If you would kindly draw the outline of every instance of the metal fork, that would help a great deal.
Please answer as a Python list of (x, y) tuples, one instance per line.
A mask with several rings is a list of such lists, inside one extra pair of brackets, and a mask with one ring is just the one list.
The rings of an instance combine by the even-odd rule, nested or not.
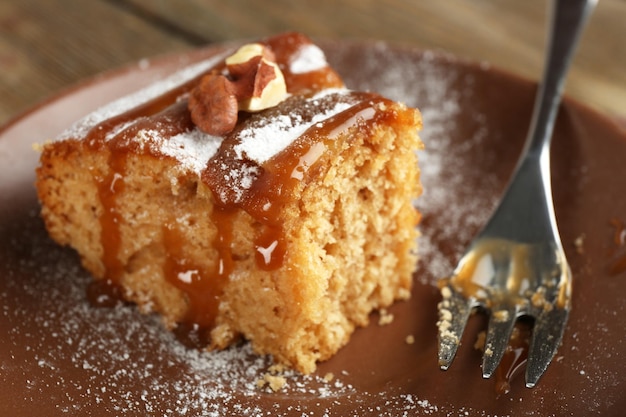
[(544, 74), (536, 99), (529, 134), (514, 174), (505, 193), (490, 220), (470, 245), (451, 277), (440, 281), (442, 300), (439, 304), (439, 365), (444, 370), (448, 369), (455, 355), (472, 308), (481, 307), (490, 313), (486, 336), (482, 368), (484, 378), (489, 378), (497, 368), (508, 344), (517, 319), (523, 315), (535, 318), (529, 347), (525, 379), (527, 388), (534, 387), (554, 356), (561, 342), (571, 306), (571, 274), (558, 233), (551, 194), (550, 173), (550, 142), (566, 75), (577, 43), (585, 23), (598, 0), (556, 0), (552, 7), (552, 16)]

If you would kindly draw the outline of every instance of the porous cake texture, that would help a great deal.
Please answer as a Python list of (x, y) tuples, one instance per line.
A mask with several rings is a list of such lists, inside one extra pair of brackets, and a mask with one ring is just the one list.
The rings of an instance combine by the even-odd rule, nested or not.
[(418, 134), (422, 122), (418, 111), (371, 93), (349, 91), (326, 62), (323, 52), (302, 35), (287, 33), (230, 51), (190, 67), (147, 89), (120, 100), (84, 118), (43, 148), (36, 184), (46, 226), (54, 241), (74, 248), (95, 279), (120, 289), (123, 298), (136, 303), (145, 312), (158, 312), (169, 329), (188, 329), (204, 336), (209, 348), (225, 348), (244, 336), (258, 353), (271, 354), (276, 361), (308, 374), (315, 370), (317, 361), (328, 359), (346, 343), (356, 326), (367, 325), (370, 313), (409, 296), (416, 263), (417, 211), (412, 202), (421, 192), (416, 152), (422, 146)]

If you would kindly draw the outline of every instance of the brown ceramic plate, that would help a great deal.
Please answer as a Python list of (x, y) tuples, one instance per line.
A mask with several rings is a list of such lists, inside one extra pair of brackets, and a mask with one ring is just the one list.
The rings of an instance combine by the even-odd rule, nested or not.
[[(422, 254), (412, 299), (392, 307), (393, 323), (380, 327), (374, 315), (370, 326), (356, 332), (348, 345), (310, 377), (288, 375), (286, 388), (276, 393), (255, 387), (266, 370), (267, 360), (250, 355), (248, 346), (242, 345), (221, 353), (204, 353), (185, 348), (152, 317), (139, 314), (133, 306), (97, 307), (90, 305), (85, 294), (90, 280), (72, 251), (59, 247), (49, 240), (40, 219), (33, 182), (38, 156), (31, 144), (51, 138), (85, 113), (186, 64), (216, 52), (214, 48), (147, 61), (92, 79), (38, 106), (0, 131), (0, 402), (0, 414), (13, 416), (104, 415), (482, 415), (610, 415), (626, 408), (626, 319), (626, 261), (623, 224), (626, 220), (626, 133), (608, 120), (572, 100), (565, 100), (556, 126), (553, 157), (554, 195), (558, 221), (574, 277), (573, 310), (561, 349), (535, 389), (525, 389), (522, 375), (512, 376), (509, 394), (496, 394), (495, 381), (481, 379), (480, 353), (471, 346), (485, 321), (478, 315), (473, 318), (457, 358), (448, 372), (438, 370), (436, 355), (436, 306), (439, 296), (433, 280), (450, 272), (460, 253), (490, 212), (515, 164), (528, 124), (536, 85), (483, 65), (467, 63), (445, 55), (372, 43), (323, 43), (331, 61), (352, 88), (374, 90), (422, 109), (425, 121), (423, 137), (428, 149), (420, 154), (426, 191), (419, 203), (423, 211), (421, 247)], [(405, 341), (410, 334), (416, 339), (411, 345)]]

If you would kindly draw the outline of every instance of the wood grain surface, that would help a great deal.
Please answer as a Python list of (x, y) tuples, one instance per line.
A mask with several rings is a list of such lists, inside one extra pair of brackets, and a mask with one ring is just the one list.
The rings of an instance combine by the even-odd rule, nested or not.
[[(186, 50), (210, 43), (234, 39), (259, 37), (287, 30), (299, 30), (313, 37), (348, 39), (377, 39), (429, 49), (444, 50), (473, 61), (484, 61), (531, 79), (538, 79), (541, 73), (549, 2), (542, 0), (454, 0), (438, 1), (416, 0), (272, 0), (262, 1), (240, 0), (88, 0), (3, 0), (0, 4), (0, 125), (39, 101), (82, 79), (143, 58)], [(601, 0), (582, 39), (566, 88), (568, 94), (609, 115), (626, 119), (626, 0)]]

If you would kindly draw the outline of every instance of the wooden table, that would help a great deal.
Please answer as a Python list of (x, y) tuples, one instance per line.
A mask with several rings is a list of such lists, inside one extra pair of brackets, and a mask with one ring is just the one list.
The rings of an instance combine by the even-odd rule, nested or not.
[[(186, 50), (210, 43), (233, 39), (263, 36), (287, 30), (298, 30), (315, 37), (379, 39), (431, 49), (442, 49), (473, 60), (484, 61), (535, 80), (541, 74), (548, 2), (541, 0), (455, 0), (437, 1), (415, 0), (275, 0), (269, 1), (233, 0), (204, 0), (200, 1), (154, 0), (1, 0), (0, 9), (0, 124), (48, 96), (84, 78), (146, 57)], [(626, 119), (626, 0), (601, 0), (584, 35), (567, 84), (567, 93), (604, 113)]]

